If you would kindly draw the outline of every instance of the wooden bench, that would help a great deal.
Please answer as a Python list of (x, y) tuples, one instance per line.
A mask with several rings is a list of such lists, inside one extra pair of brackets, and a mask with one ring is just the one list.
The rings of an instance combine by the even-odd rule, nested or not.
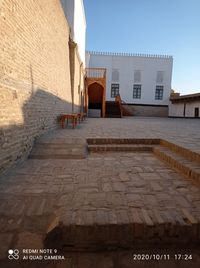
[(73, 113), (71, 114), (64, 114), (60, 116), (61, 127), (64, 128), (65, 120), (67, 120), (67, 126), (69, 122), (70, 119), (72, 124), (73, 130), (76, 126), (78, 121), (80, 123), (86, 119), (86, 113)]
[(67, 126), (69, 122), (70, 119), (72, 124), (73, 130), (76, 126), (78, 121), (79, 116), (78, 118), (78, 114), (64, 114), (60, 116), (61, 127), (64, 129), (64, 124), (66, 119), (67, 121)]

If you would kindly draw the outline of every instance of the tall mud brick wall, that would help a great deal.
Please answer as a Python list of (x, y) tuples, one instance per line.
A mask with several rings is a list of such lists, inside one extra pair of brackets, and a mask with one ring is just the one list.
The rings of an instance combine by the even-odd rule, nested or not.
[(59, 0), (0, 0), (0, 173), (12, 165), (18, 160), (27, 156), (31, 149), (35, 138), (47, 131), (55, 129), (58, 126), (57, 119), (60, 113), (71, 112), (71, 89), (70, 74), (69, 51), (69, 28), (66, 20)]

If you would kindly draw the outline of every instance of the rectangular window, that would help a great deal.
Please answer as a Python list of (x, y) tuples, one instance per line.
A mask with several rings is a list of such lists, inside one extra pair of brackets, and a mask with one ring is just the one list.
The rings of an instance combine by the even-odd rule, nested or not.
[(119, 95), (119, 84), (111, 84), (111, 98), (113, 98), (118, 95)]
[(164, 71), (157, 71), (156, 83), (158, 84), (162, 84), (164, 79)]
[(119, 82), (119, 70), (117, 69), (112, 69), (112, 81), (115, 82)]
[(134, 84), (133, 87), (133, 98), (136, 99), (140, 99), (141, 97), (141, 85), (139, 84)]
[(163, 98), (163, 94), (164, 86), (156, 86), (155, 96), (155, 100), (162, 100)]
[(134, 82), (137, 83), (141, 83), (141, 71), (139, 70), (135, 70), (134, 73)]

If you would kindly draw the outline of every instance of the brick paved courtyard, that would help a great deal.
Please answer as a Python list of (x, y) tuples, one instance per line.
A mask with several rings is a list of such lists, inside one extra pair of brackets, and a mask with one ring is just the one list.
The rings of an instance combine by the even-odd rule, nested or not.
[[(124, 247), (132, 240), (140, 242), (144, 236), (158, 238), (153, 241), (159, 244), (159, 238), (164, 236), (167, 229), (167, 237), (177, 238), (190, 236), (194, 239), (194, 230), (187, 221), (191, 220), (197, 228), (200, 221), (200, 188), (192, 181), (179, 173), (160, 160), (151, 152), (108, 152), (100, 153), (90, 153), (85, 159), (45, 159), (41, 160), (35, 159), (30, 159), (14, 168), (6, 175), (2, 176), (0, 183), (0, 241), (4, 241), (0, 247), (1, 259), (7, 258), (7, 248), (14, 248), (42, 248), (44, 239), (48, 230), (52, 229), (60, 221), (66, 226), (73, 226), (124, 225), (117, 237), (118, 241), (123, 241), (119, 246)], [(59, 130), (46, 137), (60, 139), (69, 137), (86, 139), (107, 137), (120, 138), (163, 138), (198, 153), (200, 152), (200, 124), (198, 120), (143, 118), (125, 118), (121, 119), (89, 119), (74, 130), (70, 129)], [(100, 253), (67, 253), (70, 249), (70, 244), (74, 244), (78, 247), (87, 246), (87, 235), (79, 228), (80, 233), (75, 235), (74, 230), (66, 228), (66, 234), (62, 239), (53, 240), (59, 248), (61, 240), (65, 242), (65, 254), (67, 258), (66, 262), (48, 263), (48, 267), (80, 267), (87, 268), (96, 266), (101, 267), (149, 267), (150, 263), (133, 262), (131, 258), (134, 251), (123, 251)], [(169, 263), (173, 267), (199, 267), (200, 261), (200, 255), (198, 247), (192, 251), (195, 260), (188, 262), (176, 261), (172, 258)], [(104, 243), (108, 236), (110, 241), (114, 239), (110, 228), (106, 231), (99, 234), (99, 241)], [(167, 267), (168, 263), (161, 261), (154, 261), (151, 267)], [(9, 261), (1, 261), (2, 267), (13, 267)], [(94, 233), (101, 229), (88, 229)], [(22, 261), (18, 267), (26, 267)], [(34, 264), (38, 267), (42, 267), (41, 264)], [(113, 234), (117, 234), (113, 227)]]
[(53, 135), (57, 137), (72, 137), (94, 138), (98, 137), (135, 138), (163, 138), (190, 149), (199, 153), (200, 153), (200, 124), (199, 119), (186, 119), (164, 118), (156, 118), (130, 117), (126, 117), (122, 119), (112, 118), (91, 118), (82, 124), (78, 125), (77, 129), (73, 130), (69, 127), (68, 129), (58, 131)]

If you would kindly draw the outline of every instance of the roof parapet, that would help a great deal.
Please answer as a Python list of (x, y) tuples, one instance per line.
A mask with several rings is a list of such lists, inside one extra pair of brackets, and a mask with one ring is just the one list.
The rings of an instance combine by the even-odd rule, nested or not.
[(110, 52), (102, 52), (92, 51), (88, 51), (86, 52), (92, 55), (96, 55), (109, 56), (120, 56), (135, 57), (139, 57), (152, 58), (173, 59), (173, 56), (169, 55), (165, 55), (149, 54), (132, 53), (126, 53)]

